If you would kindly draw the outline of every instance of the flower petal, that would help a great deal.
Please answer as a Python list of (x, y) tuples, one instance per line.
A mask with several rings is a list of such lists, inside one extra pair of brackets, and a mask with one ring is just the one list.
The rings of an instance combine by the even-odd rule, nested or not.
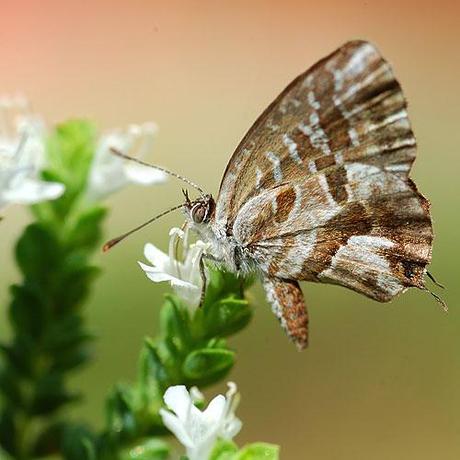
[(182, 420), (170, 412), (162, 408), (159, 411), (161, 417), (164, 425), (168, 428), (185, 447), (189, 448), (193, 447), (193, 443), (188, 433)]
[(221, 420), (225, 413), (226, 402), (226, 398), (222, 395), (218, 395), (213, 398), (206, 409), (203, 413), (208, 421), (217, 423)]
[(167, 406), (171, 409), (176, 413), (180, 420), (186, 420), (190, 412), (190, 409), (193, 404), (189, 393), (184, 385), (177, 385), (168, 388), (164, 394), (163, 398)]
[(189, 305), (192, 311), (195, 311), (198, 306), (200, 302), (201, 296), (201, 289), (195, 285), (187, 282), (182, 281), (181, 283), (177, 282), (171, 282), (172, 286), (177, 295)]
[[(185, 426), (193, 444), (195, 447), (197, 458), (208, 458), (203, 452), (204, 451), (208, 453), (212, 448), (217, 438), (220, 425), (219, 421), (209, 420), (202, 411), (192, 405), (190, 409), (190, 412)], [(202, 453), (201, 457), (198, 455), (198, 451)]]
[(155, 282), (160, 282), (167, 281), (173, 283), (177, 283), (179, 284), (184, 282), (176, 278), (172, 275), (156, 267), (152, 267), (143, 263), (138, 260), (138, 264), (149, 278), (150, 279)]
[(197, 292), (200, 292), (200, 289), (195, 285), (187, 281), (182, 280), (176, 277), (171, 277), (171, 283), (173, 287), (181, 289), (182, 291), (185, 295), (192, 294), (192, 295)]
[(32, 204), (47, 200), (56, 199), (64, 193), (65, 189), (64, 184), (53, 182), (49, 182), (27, 178), (20, 181), (13, 187), (4, 191), (2, 195), (4, 200), (21, 204)]
[(130, 182), (146, 186), (164, 182), (167, 180), (167, 175), (161, 171), (143, 165), (132, 163), (125, 165), (125, 173), (127, 178)]
[[(153, 270), (155, 269), (149, 270), (145, 270), (144, 266), (143, 268), (147, 277), (152, 281), (157, 283), (166, 281), (171, 283), (174, 279), (172, 276), (166, 273), (158, 271)], [(140, 261), (139, 264), (141, 264)]]
[(212, 451), (217, 440), (216, 433), (206, 433), (209, 435), (205, 438), (198, 441), (200, 442), (195, 442), (193, 447), (187, 449), (187, 458), (190, 460), (205, 460), (209, 459)]
[(170, 265), (170, 260), (167, 254), (166, 254), (151, 243), (147, 243), (144, 247), (144, 254), (148, 261), (152, 263), (155, 266), (164, 268)]
[(157, 282), (169, 281), (173, 287), (180, 289), (184, 289), (184, 292), (189, 292), (189, 290), (199, 290), (196, 286), (186, 281), (184, 281), (169, 273), (165, 271), (161, 268), (149, 266), (139, 261), (138, 262), (139, 265), (145, 273), (152, 281)]
[(123, 129), (115, 129), (106, 133), (100, 137), (91, 169), (88, 191), (88, 197), (93, 200), (99, 200), (120, 189), (129, 183), (134, 183), (142, 185), (150, 185), (166, 181), (166, 176), (163, 172), (125, 160), (113, 154), (110, 150), (113, 148), (131, 157), (141, 156), (152, 150), (156, 125), (152, 123), (146, 123), (141, 125), (133, 124)]

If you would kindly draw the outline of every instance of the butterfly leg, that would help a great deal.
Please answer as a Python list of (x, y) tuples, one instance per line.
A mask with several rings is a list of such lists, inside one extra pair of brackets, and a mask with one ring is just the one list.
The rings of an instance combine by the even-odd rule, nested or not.
[(199, 307), (203, 305), (205, 298), (207, 287), (207, 278), (206, 274), (204, 260), (204, 259), (203, 255), (200, 259), (199, 267), (200, 269), (200, 274), (202, 281), (202, 287), (201, 291)]
[(291, 340), (295, 343), (299, 350), (306, 348), (308, 344), (308, 315), (302, 292), (297, 281), (285, 280), (267, 276), (263, 278), (263, 283), (267, 298), (272, 307), (272, 309)]
[(222, 262), (220, 259), (216, 258), (210, 254), (202, 254), (199, 265), (200, 270), (200, 274), (203, 284), (200, 299), (199, 308), (203, 305), (205, 298), (207, 286), (207, 281), (206, 270), (204, 261), (205, 259), (210, 261), (216, 264), (218, 264)]

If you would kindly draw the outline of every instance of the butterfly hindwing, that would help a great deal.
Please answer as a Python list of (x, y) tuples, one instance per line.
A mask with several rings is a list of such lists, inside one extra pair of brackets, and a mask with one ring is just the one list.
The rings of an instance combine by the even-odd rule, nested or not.
[(247, 253), (264, 273), (281, 279), (302, 280), (340, 284), (380, 301), (387, 301), (407, 288), (413, 286), (422, 288), (425, 269), (431, 258), (432, 233), (428, 202), (418, 193), (412, 182), (368, 165), (359, 165), (363, 170), (358, 182), (353, 182), (354, 174), (350, 176), (349, 190), (354, 191), (345, 202), (338, 204), (327, 190), (327, 182), (324, 176), (318, 175), (306, 179), (304, 183), (288, 184), (265, 192), (251, 199), (242, 207), (234, 226), (235, 237), (246, 249)]

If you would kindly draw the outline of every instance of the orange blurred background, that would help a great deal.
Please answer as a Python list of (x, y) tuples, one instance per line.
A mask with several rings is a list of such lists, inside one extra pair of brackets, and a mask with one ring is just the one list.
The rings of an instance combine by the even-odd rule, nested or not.
[[(253, 121), (291, 79), (347, 40), (361, 38), (374, 41), (394, 67), (410, 103), (410, 113), (420, 150), (413, 174), (420, 188), (431, 200), (436, 234), (432, 272), (449, 288), (444, 294), (451, 310), (446, 316), (429, 295), (411, 291), (389, 305), (382, 305), (340, 288), (307, 284), (303, 286), (311, 314), (311, 347), (300, 354), (286, 339), (257, 287), (251, 293), (257, 310), (252, 324), (230, 343), (238, 352), (238, 361), (230, 378), (238, 383), (243, 399), (238, 413), (245, 423), (237, 443), (263, 440), (281, 444), (281, 459), (457, 460), (460, 456), (460, 316), (457, 306), (460, 293), (458, 271), (460, 103), (459, 17), (460, 3), (452, 1), (425, 2), (355, 1), (339, 2), (249, 1), (2, 1), (0, 12), (0, 93), (24, 91), (50, 124), (73, 117), (88, 117), (102, 129), (153, 119), (161, 126), (152, 160), (189, 176), (215, 194), (228, 157)], [(105, 256), (97, 255), (97, 263), (105, 268), (86, 310), (90, 328), (98, 335), (93, 363), (71, 382), (86, 393), (86, 402), (73, 413), (102, 426), (104, 397), (114, 382), (133, 379), (143, 337), (156, 332), (160, 294), (168, 289), (149, 282), (137, 266), (146, 240), (166, 246), (168, 227), (181, 224), (181, 217), (170, 216)], [(112, 211), (106, 229), (110, 237), (181, 201), (180, 183), (171, 182), (153, 189), (129, 188), (107, 201)], [(11, 208), (1, 226), (0, 302), (7, 305), (7, 285), (17, 279), (10, 248), (30, 218), (25, 209)], [(8, 335), (5, 310), (2, 306), (0, 335)]]

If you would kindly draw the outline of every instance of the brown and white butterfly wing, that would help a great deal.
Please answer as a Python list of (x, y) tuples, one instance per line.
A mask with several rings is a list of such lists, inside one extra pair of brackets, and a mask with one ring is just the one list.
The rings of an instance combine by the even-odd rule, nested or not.
[[(293, 81), (259, 118), (243, 139), (231, 159), (223, 178), (216, 206), (215, 225), (242, 246), (269, 282), (277, 281), (308, 280), (340, 284), (380, 301), (387, 301), (410, 286), (423, 287), (423, 277), (431, 257), (432, 231), (428, 203), (418, 192), (408, 176), (416, 151), (416, 144), (407, 115), (405, 99), (390, 67), (374, 46), (366, 42), (354, 41), (346, 44)], [(271, 292), (283, 292), (278, 285)], [(283, 294), (275, 302), (282, 302)]]

